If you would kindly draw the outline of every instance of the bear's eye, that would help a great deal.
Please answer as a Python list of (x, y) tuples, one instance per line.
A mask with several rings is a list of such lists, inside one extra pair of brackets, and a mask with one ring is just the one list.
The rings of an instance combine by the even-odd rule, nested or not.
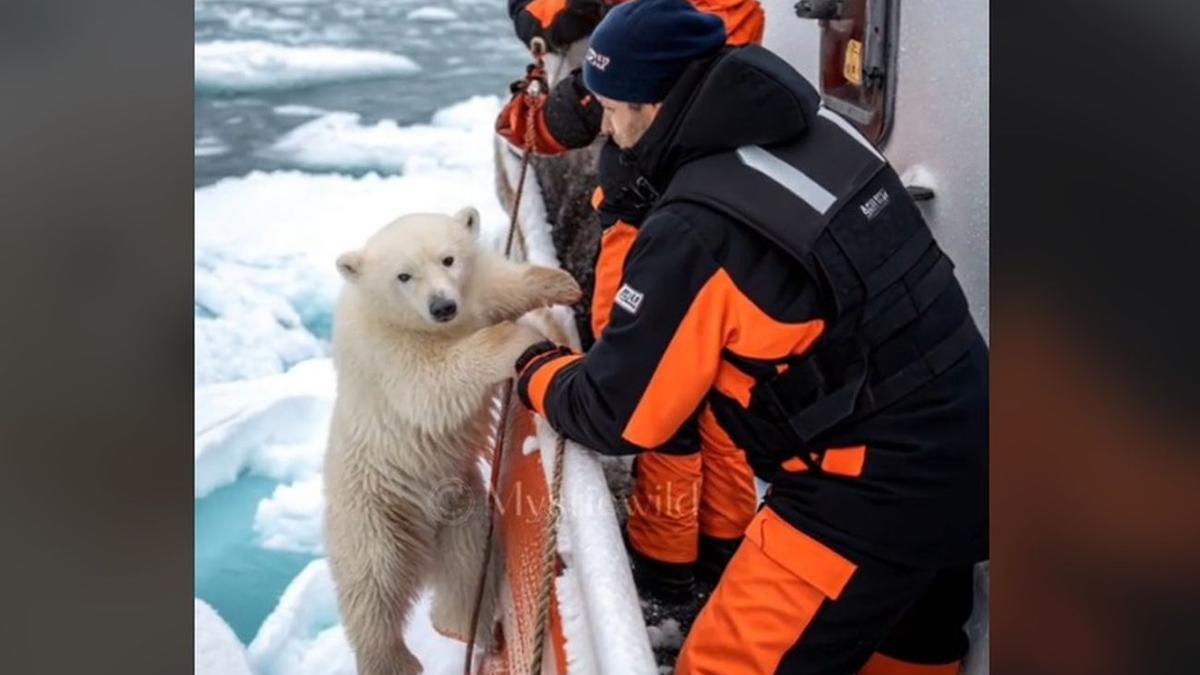
[(454, 258), (452, 256), (448, 256), (442, 260), (443, 265), (447, 267), (452, 266), (454, 262)]
[(400, 273), (397, 278), (400, 282), (404, 283), (408, 282), (412, 278), (410, 274), (406, 273)]

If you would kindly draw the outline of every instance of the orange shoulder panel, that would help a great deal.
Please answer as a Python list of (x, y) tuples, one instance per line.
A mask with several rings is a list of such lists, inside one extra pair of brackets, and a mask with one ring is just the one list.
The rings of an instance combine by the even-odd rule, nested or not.
[(765, 16), (759, 0), (692, 0), (693, 5), (701, 11), (719, 16), (725, 22), (727, 37), (726, 44), (733, 46), (740, 46), (748, 44), (761, 44), (765, 25)]
[(543, 29), (548, 29), (557, 15), (566, 8), (566, 0), (532, 0), (524, 9), (536, 18)]
[(621, 220), (604, 231), (601, 241), (595, 269), (591, 323), (594, 337), (598, 339), (610, 320), (613, 303), (622, 278), (625, 261), (638, 233), (637, 229)]
[(767, 315), (739, 290), (725, 270), (720, 268), (697, 294), (669, 344), (623, 433), (626, 440), (642, 447), (655, 447), (667, 441), (674, 429), (694, 411), (696, 403), (713, 387), (722, 364), (722, 350), (727, 348), (736, 354), (750, 358), (776, 360), (806, 352), (823, 332), (824, 322), (819, 319), (798, 323), (779, 322)]

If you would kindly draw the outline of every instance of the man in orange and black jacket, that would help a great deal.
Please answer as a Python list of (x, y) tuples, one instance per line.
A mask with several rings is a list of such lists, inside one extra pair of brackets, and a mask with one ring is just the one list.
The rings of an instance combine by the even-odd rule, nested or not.
[(603, 126), (634, 164), (638, 191), (653, 203), (625, 259), (608, 327), (586, 355), (547, 343), (530, 348), (517, 363), (519, 396), (563, 434), (597, 450), (615, 454), (663, 450), (679, 443), (688, 423), (709, 409), (770, 490), (719, 584), (693, 626), (676, 664), (678, 673), (953, 673), (967, 649), (963, 626), (972, 606), (972, 565), (987, 558), (987, 352), (952, 268), (891, 166), (848, 122), (821, 106), (819, 92), (784, 61), (760, 47), (726, 48), (723, 24), (681, 0), (640, 0), (611, 10), (592, 35), (583, 79), (605, 109)]
[[(626, 539), (639, 590), (669, 603), (691, 599), (694, 576), (714, 584), (736, 549), (757, 508), (758, 498), (753, 473), (741, 452), (706, 407), (671, 446), (637, 457), (634, 487), (627, 504)], [(608, 326), (626, 256), (653, 201), (638, 192), (634, 167), (611, 140), (600, 149), (598, 173), (601, 184), (593, 194), (593, 206), (599, 214), (602, 236), (597, 255), (591, 309), (592, 335), (599, 337)], [(583, 83), (581, 68), (555, 85), (545, 105), (536, 110), (534, 148), (540, 154), (553, 155), (590, 145), (600, 132), (602, 109)], [(604, 11), (620, 4), (578, 0), (519, 0), (509, 4), (518, 35), (526, 44), (536, 37), (544, 38), (552, 49), (561, 50), (591, 33)], [(695, 0), (692, 5), (721, 19), (726, 29), (725, 44), (736, 46), (760, 42), (763, 31), (763, 12), (758, 0)], [(517, 146), (525, 143), (526, 99), (517, 93), (499, 116), (498, 132)]]

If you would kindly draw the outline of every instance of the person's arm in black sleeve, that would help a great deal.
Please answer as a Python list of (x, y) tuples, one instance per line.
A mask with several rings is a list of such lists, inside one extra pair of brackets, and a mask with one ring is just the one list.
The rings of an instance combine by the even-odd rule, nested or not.
[(684, 452), (695, 449), (694, 435), (678, 432), (695, 415), (714, 382), (725, 339), (724, 308), (728, 277), (684, 221), (666, 212), (655, 213), (647, 220), (629, 254), (611, 321), (598, 341), (585, 355), (573, 354), (556, 347), (526, 359), (518, 381), (518, 392), (525, 404), (545, 416), (553, 427), (571, 438), (605, 454), (627, 454), (650, 450)]
[(603, 14), (602, 0), (509, 0), (508, 8), (517, 36), (528, 46), (535, 36), (543, 38), (551, 49), (560, 51), (575, 42), (588, 36), (599, 22)]

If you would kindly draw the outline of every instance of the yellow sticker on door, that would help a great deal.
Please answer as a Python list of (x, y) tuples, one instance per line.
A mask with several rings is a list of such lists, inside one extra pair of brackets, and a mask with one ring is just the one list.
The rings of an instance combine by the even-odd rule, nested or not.
[(845, 56), (843, 73), (846, 80), (854, 85), (861, 86), (862, 82), (862, 42), (852, 39), (847, 44)]

